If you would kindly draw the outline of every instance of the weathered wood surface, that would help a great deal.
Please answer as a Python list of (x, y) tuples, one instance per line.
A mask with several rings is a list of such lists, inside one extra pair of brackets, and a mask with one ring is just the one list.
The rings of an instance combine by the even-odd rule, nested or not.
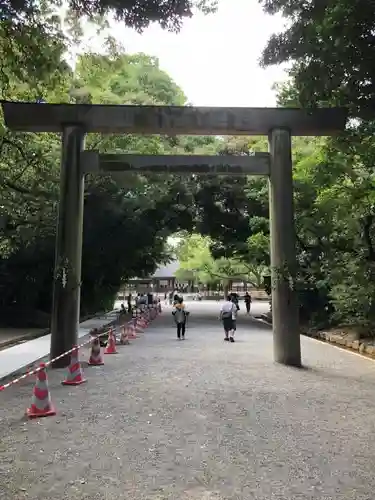
[[(53, 283), (53, 300), (51, 320), (51, 359), (59, 356), (78, 343), (79, 316), (80, 308), (82, 244), (83, 226), (84, 178), (80, 166), (80, 154), (84, 147), (85, 135), (79, 127), (70, 126), (66, 128), (63, 135), (62, 156), (60, 179), (60, 196), (57, 231), (55, 261), (55, 267)], [(69, 365), (70, 359), (67, 355), (54, 364), (54, 367), (63, 367)]]
[(347, 111), (341, 108), (324, 108), (309, 110), (290, 108), (222, 108), (200, 107), (158, 106), (134, 106), (75, 104), (56, 104), (9, 102), (3, 101), (2, 106), (7, 127), (16, 131), (43, 132), (61, 132), (64, 125), (77, 124), (83, 125), (87, 132), (141, 134), (194, 135), (267, 135), (273, 128), (287, 128), (292, 135), (309, 136), (324, 136), (335, 135), (346, 127)]
[(82, 169), (84, 173), (117, 172), (127, 172), (136, 171), (141, 172), (190, 174), (211, 175), (209, 174), (224, 175), (269, 175), (269, 153), (257, 153), (252, 156), (212, 156), (190, 155), (155, 155), (100, 154), (94, 151), (86, 151), (82, 153)]
[(269, 136), (270, 162), (269, 195), (270, 212), (270, 246), (271, 268), (272, 298), (272, 317), (274, 345), (274, 361), (287, 365), (301, 366), (301, 357), (300, 336), (298, 320), (298, 305), (295, 284), (296, 262), (293, 193), (291, 143), (291, 137), (289, 132), (285, 130), (274, 130)]

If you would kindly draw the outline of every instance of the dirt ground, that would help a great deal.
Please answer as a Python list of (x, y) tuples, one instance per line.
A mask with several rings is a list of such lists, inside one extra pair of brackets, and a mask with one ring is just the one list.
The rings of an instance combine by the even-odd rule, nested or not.
[[(374, 431), (375, 397), (374, 393), (375, 367), (373, 362), (309, 338), (302, 338), (304, 369), (298, 370), (274, 364), (272, 360), (272, 334), (269, 327), (240, 314), (236, 344), (225, 343), (217, 317), (218, 303), (189, 304), (191, 311), (186, 341), (177, 341), (169, 310), (157, 319), (141, 337), (128, 346), (119, 346), (117, 355), (105, 355), (105, 366), (83, 368), (88, 383), (71, 388), (60, 385), (65, 373), (60, 370), (49, 372), (51, 396), (58, 412), (57, 416), (34, 421), (27, 421), (23, 415), (31, 400), (33, 384), (31, 380), (0, 393), (0, 500), (7, 500), (285, 500), (345, 500), (368, 500), (373, 498), (375, 458), (371, 437)], [(87, 361), (89, 352), (83, 351), (82, 359)]]

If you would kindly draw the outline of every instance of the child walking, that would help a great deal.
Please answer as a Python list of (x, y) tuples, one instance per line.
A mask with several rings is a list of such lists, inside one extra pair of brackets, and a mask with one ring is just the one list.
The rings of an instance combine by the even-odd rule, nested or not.
[(177, 329), (177, 339), (185, 340), (186, 324), (187, 318), (190, 312), (185, 308), (185, 304), (183, 302), (183, 298), (179, 297), (178, 298), (173, 309), (172, 314), (176, 323)]
[(237, 306), (232, 300), (231, 294), (226, 299), (221, 308), (220, 315), (220, 320), (222, 321), (225, 334), (224, 341), (234, 342), (234, 333), (236, 328), (235, 324), (237, 311)]

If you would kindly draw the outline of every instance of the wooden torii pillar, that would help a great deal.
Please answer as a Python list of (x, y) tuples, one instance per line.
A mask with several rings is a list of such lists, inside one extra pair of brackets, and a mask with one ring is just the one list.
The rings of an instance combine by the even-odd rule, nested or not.
[[(301, 367), (301, 356), (297, 298), (294, 286), (296, 263), (291, 148), (291, 136), (324, 136), (335, 135), (345, 128), (347, 114), (345, 109), (323, 108), (308, 110), (285, 108), (204, 108), (169, 106), (132, 106), (73, 104), (50, 104), (11, 102), (2, 102), (6, 126), (13, 131), (62, 133), (62, 150), (60, 200), (56, 244), (56, 262), (53, 283), (53, 304), (51, 328), (51, 357), (57, 357), (77, 343), (80, 302), (83, 214), (84, 174), (89, 171), (130, 171), (134, 170), (225, 175), (268, 175), (270, 187), (270, 214), (272, 305), (274, 345), (274, 360), (285, 365)], [(116, 158), (89, 152), (82, 154), (85, 134), (90, 132), (120, 134), (215, 135), (265, 135), (269, 137), (269, 153), (246, 157), (146, 157), (121, 155)], [(63, 357), (55, 366), (66, 366), (69, 360)]]

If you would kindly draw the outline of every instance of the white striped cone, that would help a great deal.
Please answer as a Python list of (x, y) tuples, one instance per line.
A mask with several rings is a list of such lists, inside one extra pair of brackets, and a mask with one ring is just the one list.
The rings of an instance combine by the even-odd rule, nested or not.
[(108, 335), (108, 339), (107, 346), (104, 351), (104, 354), (117, 354), (115, 337), (111, 328)]
[(81, 367), (78, 356), (78, 347), (74, 346), (71, 354), (70, 360), (70, 364), (68, 368), (67, 378), (61, 383), (64, 385), (79, 385), (87, 381), (83, 376), (83, 371), (82, 373)]
[(117, 341), (117, 337), (116, 326), (113, 326), (111, 329), (113, 338), (116, 345), (118, 343)]
[(39, 365), (41, 369), (36, 375), (36, 383), (33, 390), (33, 394), (31, 406), (28, 408), (26, 413), (29, 418), (34, 418), (50, 416), (56, 415), (56, 411), (51, 401), (48, 385), (47, 375), (44, 362)]
[(141, 318), (140, 318), (137, 323), (137, 325), (141, 328), (146, 328), (148, 326), (148, 322), (145, 319)]
[(142, 328), (139, 324), (140, 319), (138, 319), (133, 323), (132, 327), (133, 325), (135, 332), (140, 334), (144, 333)]
[(120, 342), (123, 345), (128, 345), (130, 344), (128, 336), (127, 326), (124, 326), (122, 330)]
[(133, 324), (129, 324), (127, 328), (127, 334), (129, 339), (132, 340), (137, 339), (136, 332), (135, 328)]

